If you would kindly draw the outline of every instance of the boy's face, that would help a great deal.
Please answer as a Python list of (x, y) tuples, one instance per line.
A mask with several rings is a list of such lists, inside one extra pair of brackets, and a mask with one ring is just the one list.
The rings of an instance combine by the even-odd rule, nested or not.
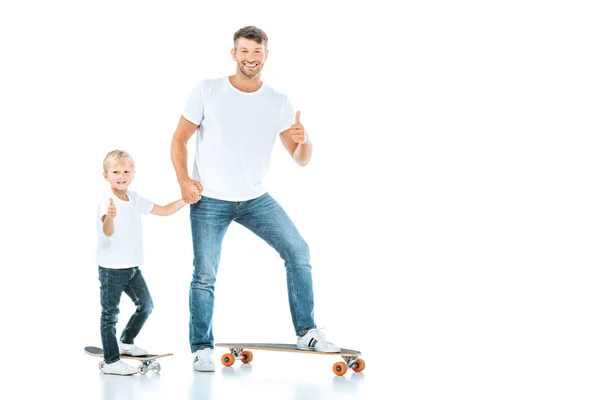
[(110, 183), (112, 189), (117, 190), (126, 190), (131, 183), (134, 177), (134, 173), (133, 168), (130, 162), (126, 162), (125, 164), (110, 164), (108, 170), (104, 175), (105, 179)]

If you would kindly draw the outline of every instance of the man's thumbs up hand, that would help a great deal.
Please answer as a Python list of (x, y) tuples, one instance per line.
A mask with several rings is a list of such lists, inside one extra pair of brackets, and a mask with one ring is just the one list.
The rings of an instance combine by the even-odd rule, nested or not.
[(305, 132), (304, 128), (300, 121), (300, 116), (301, 112), (297, 110), (295, 118), (295, 122), (290, 127), (291, 138), (295, 143), (302, 144), (306, 143), (308, 140), (308, 136)]

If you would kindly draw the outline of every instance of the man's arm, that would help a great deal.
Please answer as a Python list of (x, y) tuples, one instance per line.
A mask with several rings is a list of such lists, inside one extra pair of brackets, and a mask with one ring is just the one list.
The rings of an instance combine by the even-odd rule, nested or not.
[(186, 205), (186, 203), (182, 198), (165, 206), (154, 205), (150, 213), (155, 215), (164, 216), (168, 216), (176, 212)]
[(198, 126), (189, 121), (182, 116), (179, 121), (178, 125), (172, 139), (171, 150), (171, 159), (176, 172), (177, 179), (179, 183), (183, 200), (188, 204), (195, 203), (200, 200), (200, 195), (203, 189), (201, 183), (190, 178), (187, 169), (187, 143), (192, 135), (196, 132)]
[(308, 135), (305, 131), (303, 126), (300, 122), (300, 111), (297, 111), (295, 123), (290, 126), (290, 128), (280, 133), (281, 140), (284, 146), (297, 164), (304, 166), (308, 164), (312, 155), (312, 145), (308, 137)]

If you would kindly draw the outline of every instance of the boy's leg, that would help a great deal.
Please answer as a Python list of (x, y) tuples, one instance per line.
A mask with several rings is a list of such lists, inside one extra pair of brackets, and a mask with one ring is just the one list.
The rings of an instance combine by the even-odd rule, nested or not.
[(120, 342), (127, 344), (133, 344), (135, 339), (139, 333), (153, 309), (153, 302), (148, 288), (141, 271), (138, 267), (131, 268), (131, 278), (124, 290), (137, 307), (134, 313), (129, 320), (121, 335)]
[(99, 266), (100, 295), (101, 305), (101, 333), (102, 345), (104, 352), (104, 361), (108, 364), (114, 363), (120, 359), (119, 354), (119, 350), (116, 337), (116, 325), (118, 321), (119, 306), (121, 295), (125, 288), (129, 279), (130, 273), (126, 270), (121, 270), (104, 268)]
[(212, 328), (212, 319), (214, 308), (214, 288), (220, 257), (222, 241), (225, 233), (234, 216), (233, 213), (235, 209), (236, 203), (218, 200), (206, 197), (202, 197), (200, 201), (190, 205), (190, 215), (194, 257), (193, 263), (194, 267), (193, 278), (190, 286), (189, 301), (190, 314), (189, 333), (191, 352), (207, 348), (214, 348), (214, 343)]
[(285, 263), (289, 304), (296, 335), (302, 335), (311, 329), (316, 327), (314, 320), (314, 306), (311, 265), (308, 245), (303, 239), (293, 223), (281, 206), (267, 193), (259, 198), (241, 203), (239, 215), (235, 221), (246, 227), (263, 239), (278, 252)]

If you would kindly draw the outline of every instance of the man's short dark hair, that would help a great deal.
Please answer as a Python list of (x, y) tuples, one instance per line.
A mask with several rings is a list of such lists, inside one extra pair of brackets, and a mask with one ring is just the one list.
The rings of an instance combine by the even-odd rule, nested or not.
[(254, 41), (259, 44), (263, 44), (266, 49), (267, 46), (268, 38), (264, 31), (254, 26), (247, 26), (240, 29), (235, 33), (233, 38), (234, 40), (234, 48), (237, 48), (237, 42), (239, 38), (243, 38)]

